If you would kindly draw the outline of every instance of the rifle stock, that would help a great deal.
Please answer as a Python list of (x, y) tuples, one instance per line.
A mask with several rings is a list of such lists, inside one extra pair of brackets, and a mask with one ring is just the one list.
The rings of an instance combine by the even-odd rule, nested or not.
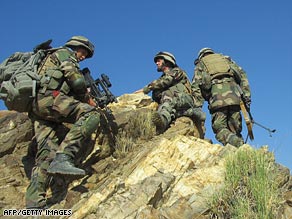
[(254, 140), (254, 137), (252, 129), (253, 123), (253, 118), (251, 114), (250, 109), (247, 105), (244, 96), (243, 92), (239, 85), (237, 83), (237, 87), (241, 97), (240, 103), (240, 107), (246, 124), (248, 132), (248, 136), (249, 136), (251, 140)]

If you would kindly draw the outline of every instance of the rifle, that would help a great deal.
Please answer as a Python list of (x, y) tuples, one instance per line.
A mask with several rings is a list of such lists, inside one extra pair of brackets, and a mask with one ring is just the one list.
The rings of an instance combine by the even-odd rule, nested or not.
[(113, 102), (117, 102), (116, 98), (109, 89), (112, 85), (110, 81), (108, 76), (104, 74), (101, 74), (101, 78), (94, 80), (91, 75), (90, 72), (89, 68), (85, 68), (81, 70), (81, 71), (84, 76), (86, 82), (87, 88), (91, 89), (90, 90), (90, 93), (93, 98), (98, 106), (101, 108), (105, 108), (108, 104)]
[[(254, 138), (252, 130), (252, 125), (254, 124), (259, 126), (262, 128), (263, 128), (268, 131), (270, 136), (272, 136), (271, 133), (273, 133), (277, 130), (274, 129), (272, 130), (260, 124), (255, 121), (254, 120), (251, 114), (249, 106), (247, 105), (247, 101), (244, 95), (242, 90), (238, 84), (237, 83), (237, 87), (239, 92), (241, 96), (240, 106), (246, 123), (248, 130), (248, 135), (252, 141)], [(247, 139), (246, 140), (247, 142)]]
[[(240, 103), (240, 107), (243, 114), (244, 119), (246, 123), (248, 131), (248, 135), (252, 141), (253, 139), (254, 141), (254, 137), (252, 129), (253, 121), (253, 119), (251, 115), (250, 110), (246, 103), (247, 102), (242, 99), (244, 98), (241, 98)], [(245, 144), (247, 140), (248, 139), (246, 139)]]
[[(237, 83), (237, 87), (241, 97), (240, 103), (240, 107), (243, 114), (244, 119), (246, 123), (248, 131), (248, 135), (252, 141), (253, 139), (254, 141), (254, 137), (252, 129), (253, 122), (253, 118), (251, 114), (250, 109), (247, 103), (247, 101), (240, 86)], [(247, 137), (245, 142), (246, 143), (247, 141)]]

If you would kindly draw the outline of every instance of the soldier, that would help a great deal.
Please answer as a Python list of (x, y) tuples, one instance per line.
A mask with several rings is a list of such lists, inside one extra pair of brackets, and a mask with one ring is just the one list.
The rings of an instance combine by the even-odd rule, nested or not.
[[(87, 90), (84, 77), (81, 72), (79, 66), (79, 62), (94, 55), (94, 45), (86, 38), (82, 36), (74, 36), (66, 42), (66, 44), (47, 56), (39, 66), (38, 71), (41, 76), (41, 84), (29, 115), (34, 122), (35, 132), (35, 138), (37, 143), (38, 149), (36, 157), (36, 165), (33, 169), (31, 177), (31, 181), (26, 192), (26, 208), (46, 208), (46, 191), (50, 182), (52, 182), (60, 186), (65, 183), (64, 175), (85, 176), (85, 170), (75, 167), (76, 154), (82, 147), (87, 146), (83, 144), (99, 126), (100, 116), (95, 107), (89, 104), (91, 99)], [(56, 128), (63, 123), (73, 124), (63, 139), (59, 139), (56, 132)]]
[(193, 98), (191, 94), (191, 85), (186, 73), (186, 72), (179, 68), (177, 64), (174, 55), (168, 52), (160, 52), (155, 55), (154, 60), (157, 67), (157, 71), (163, 73), (159, 79), (153, 81), (142, 89), (143, 93), (147, 94), (152, 91), (152, 99), (158, 103), (158, 110), (153, 115), (152, 119), (157, 129), (158, 133), (162, 133), (168, 128), (172, 121), (181, 116), (187, 116), (194, 117), (199, 120), (205, 120), (205, 114), (199, 109), (194, 109), (194, 103)]
[(192, 88), (195, 99), (195, 105), (198, 107), (202, 107), (204, 100), (208, 102), (209, 106), (208, 106), (212, 119), (212, 128), (216, 138), (220, 142), (224, 145), (228, 143), (238, 147), (244, 143), (241, 133), (242, 129), (242, 118), (240, 112), (240, 87), (243, 92), (244, 97), (247, 103), (248, 107), (250, 107), (251, 97), (249, 85), (245, 71), (234, 62), (230, 57), (215, 53), (211, 48), (203, 48), (198, 52), (198, 57), (195, 61), (195, 65), (194, 76), (192, 82)]

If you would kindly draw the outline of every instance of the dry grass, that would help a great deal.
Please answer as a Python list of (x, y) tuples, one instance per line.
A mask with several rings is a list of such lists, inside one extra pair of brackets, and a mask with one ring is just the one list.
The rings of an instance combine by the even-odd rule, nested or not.
[(148, 140), (152, 138), (155, 134), (156, 130), (151, 121), (151, 112), (140, 112), (135, 114), (129, 119), (126, 130), (121, 130), (116, 137), (116, 147), (115, 145), (116, 154), (118, 157), (122, 157), (130, 151), (132, 150), (136, 143), (140, 140)]

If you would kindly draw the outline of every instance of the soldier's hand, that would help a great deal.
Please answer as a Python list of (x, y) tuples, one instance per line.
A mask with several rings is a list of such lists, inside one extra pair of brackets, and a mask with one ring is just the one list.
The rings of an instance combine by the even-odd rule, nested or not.
[(249, 110), (250, 110), (251, 100), (251, 98), (247, 96), (244, 97), (244, 101), (246, 105), (246, 106), (248, 109)]
[(96, 107), (97, 106), (95, 101), (91, 98), (89, 98), (88, 103), (90, 105)]

